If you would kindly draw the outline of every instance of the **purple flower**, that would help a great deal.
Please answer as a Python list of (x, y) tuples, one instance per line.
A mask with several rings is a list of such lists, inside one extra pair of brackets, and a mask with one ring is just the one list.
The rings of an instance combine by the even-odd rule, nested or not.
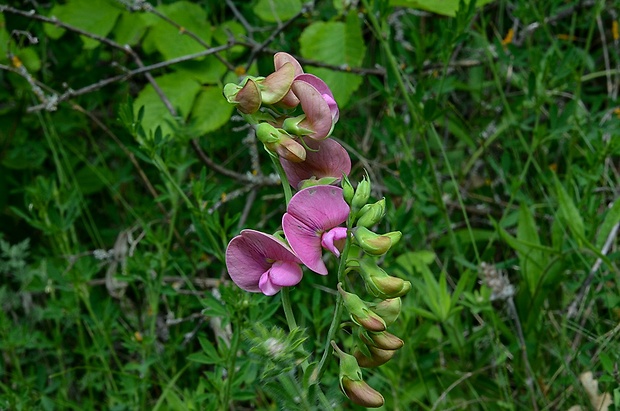
[[(279, 52), (274, 55), (274, 65), (276, 72), (283, 66), (287, 63), (290, 63), (294, 68), (294, 75), (296, 76), (300, 75), (304, 73), (302, 68), (300, 64), (294, 57), (287, 53), (283, 52)], [(291, 90), (287, 94), (279, 103), (280, 104), (287, 107), (292, 108), (296, 107), (299, 103), (299, 99), (298, 99)]]
[(335, 124), (339, 117), (339, 110), (332, 93), (327, 85), (319, 78), (310, 74), (303, 74), (296, 76), (291, 86), (291, 90), (299, 100), (303, 111), (304, 115), (298, 117), (286, 119), (284, 123), (284, 128), (291, 133), (298, 135), (305, 135), (316, 140), (322, 140), (328, 137), (331, 133)]
[(301, 281), (302, 277), (301, 261), (290, 248), (274, 236), (250, 229), (241, 230), (241, 234), (233, 238), (228, 245), (226, 252), (226, 264), (230, 277), (241, 289), (251, 292), (260, 292), (270, 296), (275, 294), (283, 287), (296, 285)]
[(305, 162), (293, 162), (281, 157), (280, 160), (290, 184), (295, 188), (299, 188), (301, 183), (305, 180), (332, 177), (335, 182), (340, 180), (343, 174), (348, 175), (351, 170), (351, 160), (346, 150), (337, 142), (331, 139), (319, 141), (311, 139), (306, 139), (305, 141), (310, 150), (306, 150)]
[(282, 219), (282, 226), (286, 237), (291, 247), (300, 260), (311, 270), (323, 275), (329, 273), (322, 259), (322, 246), (339, 256), (339, 247), (346, 238), (347, 232), (345, 227), (337, 227), (346, 221), (350, 210), (343, 198), (341, 188), (330, 186), (313, 186), (302, 190), (293, 196)]

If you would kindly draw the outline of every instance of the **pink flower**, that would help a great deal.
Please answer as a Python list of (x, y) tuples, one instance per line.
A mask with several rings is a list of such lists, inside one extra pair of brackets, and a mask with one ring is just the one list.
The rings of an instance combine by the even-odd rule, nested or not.
[(302, 262), (313, 271), (323, 275), (329, 273), (322, 259), (322, 246), (336, 255), (340, 254), (339, 247), (347, 235), (347, 228), (338, 226), (346, 221), (350, 210), (343, 198), (341, 188), (330, 186), (313, 186), (302, 190), (293, 196), (282, 219), (282, 226), (286, 237), (292, 249)]
[[(294, 75), (296, 76), (300, 75), (304, 73), (302, 68), (300, 64), (294, 57), (287, 53), (283, 52), (279, 52), (274, 55), (274, 66), (276, 71), (277, 71), (286, 64), (289, 63), (294, 67)], [(299, 100), (292, 91), (289, 91), (283, 99), (278, 103), (290, 108), (294, 108), (299, 104)]]
[(302, 277), (301, 261), (292, 250), (276, 237), (254, 230), (247, 229), (241, 231), (240, 235), (233, 238), (228, 245), (226, 252), (226, 264), (230, 277), (241, 289), (251, 292), (260, 292), (270, 296), (275, 294), (283, 287), (296, 285), (301, 281)]
[(343, 174), (348, 175), (351, 170), (351, 160), (346, 150), (337, 142), (331, 139), (319, 141), (310, 139), (306, 139), (306, 145), (311, 149), (306, 151), (305, 161), (301, 162), (293, 162), (281, 157), (280, 161), (285, 171), (287, 177), (291, 186), (298, 189), (304, 180), (332, 177), (334, 182), (339, 181)]

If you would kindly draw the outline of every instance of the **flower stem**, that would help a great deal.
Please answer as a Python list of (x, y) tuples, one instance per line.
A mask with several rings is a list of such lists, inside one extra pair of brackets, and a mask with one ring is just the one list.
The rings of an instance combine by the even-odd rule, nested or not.
[[(292, 306), (288, 287), (283, 287), (281, 290), (281, 300), (288, 326), (290, 331), (298, 327), (292, 310)], [(278, 157), (269, 153), (274, 167), (280, 178), (285, 196), (285, 204), (287, 207), (292, 195), (291, 188), (286, 175)]]
[[(343, 300), (342, 295), (338, 292), (336, 301), (336, 305), (333, 318), (329, 328), (322, 357), (317, 368), (316, 377), (316, 381), (320, 381), (321, 376), (325, 372), (327, 360), (332, 351), (331, 342), (334, 338), (339, 326), (343, 308)], [(351, 244), (351, 228), (352, 222), (350, 216), (347, 222), (347, 236), (345, 245), (342, 253), (341, 253), (338, 271), (338, 282), (343, 283), (344, 279), (346, 264)]]

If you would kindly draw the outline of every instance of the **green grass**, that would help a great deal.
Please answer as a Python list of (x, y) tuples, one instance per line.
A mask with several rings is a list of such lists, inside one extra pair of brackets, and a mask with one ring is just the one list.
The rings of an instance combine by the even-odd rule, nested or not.
[[(149, 81), (142, 73), (59, 103), (56, 111), (28, 111), (42, 102), (33, 90), (34, 79), (46, 96), (84, 87), (139, 66), (135, 59), (112, 44), (87, 45), (70, 29), (61, 37), (35, 16), (63, 15), (66, 23), (131, 46), (146, 67), (167, 60), (174, 37), (149, 41), (148, 30), (161, 29), (164, 20), (147, 11), (127, 12), (119, 2), (102, 2), (116, 25), (85, 26), (79, 13), (92, 7), (70, 0), (62, 13), (40, 4), (34, 17), (3, 9), (0, 27), (0, 316), (0, 410), (104, 409), (123, 410), (327, 409), (362, 409), (344, 398), (338, 387), (338, 361), (330, 357), (319, 389), (301, 369), (321, 358), (335, 307), (337, 261), (330, 259), (328, 277), (306, 274), (301, 284), (289, 292), (299, 330), (289, 332), (280, 298), (245, 293), (228, 280), (223, 256), (227, 243), (245, 227), (274, 233), (284, 210), (283, 191), (271, 181), (271, 162), (243, 122), (221, 101), (204, 96), (238, 79), (232, 69), (246, 67), (251, 75), (271, 73), (273, 51), (282, 50), (300, 57), (303, 67), (325, 73), (346, 100), (333, 134), (348, 150), (353, 161), (352, 182), (370, 175), (374, 199), (386, 198), (388, 212), (376, 232), (401, 231), (404, 236), (381, 263), (387, 272), (413, 282), (400, 316), (390, 331), (406, 342), (389, 363), (364, 372), (364, 379), (386, 398), (385, 410), (517, 410), (594, 409), (579, 376), (592, 371), (601, 393), (609, 393), (612, 407), (620, 407), (618, 375), (620, 303), (618, 228), (620, 220), (620, 147), (618, 1), (588, 2), (501, 0), (447, 18), (408, 8), (391, 8), (386, 1), (360, 1), (355, 9), (335, 8), (336, 2), (322, 1), (299, 15), (276, 7), (276, 14), (295, 18), (285, 27), (260, 19), (262, 2), (195, 2), (209, 21), (176, 21), (183, 26), (203, 30), (210, 46), (225, 45), (229, 31), (236, 44), (220, 53), (223, 63), (212, 55), (150, 71), (156, 80), (166, 73), (181, 73), (185, 90), (166, 85), (176, 117), (169, 114), (159, 98), (141, 94)], [(347, 47), (303, 31), (317, 22), (329, 23), (330, 33), (346, 33)], [(277, 335), (287, 347), (280, 357), (265, 348), (264, 340)], [(506, 286), (503, 290), (483, 284), (482, 263)], [(312, 41), (323, 46), (320, 62), (303, 53)], [(341, 348), (353, 341), (346, 328), (335, 337)], [(23, 33), (8, 37), (13, 30), (27, 31), (40, 40), (32, 45)], [(172, 20), (189, 18), (160, 7)], [(154, 131), (166, 117), (167, 135)], [(205, 46), (187, 42), (188, 54)], [(141, 114), (135, 100), (148, 102)], [(16, 9), (31, 9), (17, 2), (10, 2)], [(251, 46), (267, 42), (256, 54)]]

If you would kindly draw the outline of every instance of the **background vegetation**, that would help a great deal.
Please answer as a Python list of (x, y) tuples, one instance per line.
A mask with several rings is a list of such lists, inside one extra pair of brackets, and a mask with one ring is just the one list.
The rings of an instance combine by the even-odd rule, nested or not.
[[(210, 1), (74, 0), (45, 2), (8, 0), (0, 12), (0, 410), (127, 409), (291, 409), (295, 394), (274, 377), (298, 358), (321, 349), (333, 311), (335, 278), (308, 275), (291, 294), (304, 334), (288, 337), (304, 343), (279, 358), (260, 352), (261, 341), (286, 326), (278, 298), (242, 292), (228, 280), (223, 259), (226, 243), (244, 227), (277, 230), (284, 202), (266, 155), (258, 149), (253, 135), (221, 95), (223, 84), (238, 81), (241, 75), (273, 72), (272, 53), (287, 51), (330, 85), (342, 110), (334, 135), (352, 154), (354, 181), (368, 171), (374, 186), (373, 198), (387, 197), (389, 212), (381, 231), (401, 230), (404, 237), (382, 266), (414, 284), (393, 331), (406, 345), (385, 367), (365, 373), (368, 382), (384, 394), (388, 410), (509, 409), (593, 409), (595, 400), (619, 408), (620, 302), (618, 227), (620, 220), (620, 66), (617, 0), (563, 1), (497, 0), (478, 8), (457, 2), (321, 0), (302, 4), (300, 0)], [(334, 409), (357, 409), (338, 390), (336, 360), (321, 381)], [(583, 372), (592, 372), (602, 396), (597, 398), (579, 381)]]

